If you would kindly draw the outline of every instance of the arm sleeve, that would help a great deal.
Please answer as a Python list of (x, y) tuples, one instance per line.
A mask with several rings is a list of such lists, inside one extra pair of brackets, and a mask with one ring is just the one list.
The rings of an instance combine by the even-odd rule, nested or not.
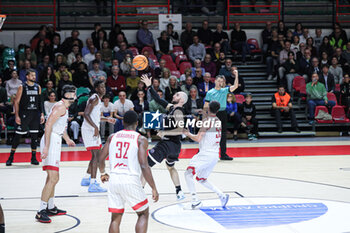
[(205, 101), (208, 102), (210, 102), (212, 100), (211, 95), (211, 94), (212, 93), (208, 92), (205, 97)]
[(163, 107), (166, 108), (169, 103), (165, 100), (160, 98), (158, 94), (154, 91), (153, 87), (151, 86), (149, 89), (152, 97), (155, 101)]

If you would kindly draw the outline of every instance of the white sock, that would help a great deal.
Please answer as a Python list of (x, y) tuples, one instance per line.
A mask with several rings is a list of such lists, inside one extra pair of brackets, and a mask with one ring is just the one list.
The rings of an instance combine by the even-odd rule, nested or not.
[(195, 185), (195, 183), (193, 177), (192, 170), (190, 169), (188, 170), (186, 170), (185, 175), (185, 179), (189, 190), (192, 195), (195, 194), (196, 194)]
[(86, 173), (84, 177), (85, 179), (86, 177), (86, 179), (91, 177), (91, 175), (92, 174)]
[(90, 183), (91, 184), (95, 183), (96, 182), (96, 178), (91, 178)]
[(48, 202), (48, 209), (53, 209), (55, 207), (54, 202), (54, 197), (51, 197)]
[(205, 187), (214, 192), (220, 197), (224, 196), (224, 193), (217, 188), (216, 186), (212, 185), (209, 181), (205, 180), (203, 180), (198, 183), (202, 184)]
[(43, 210), (46, 209), (48, 205), (48, 203), (41, 200), (40, 203), (39, 213), (42, 209)]

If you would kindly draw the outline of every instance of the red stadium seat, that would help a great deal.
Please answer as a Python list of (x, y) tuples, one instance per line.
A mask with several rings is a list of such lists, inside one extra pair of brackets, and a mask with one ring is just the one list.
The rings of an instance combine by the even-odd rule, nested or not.
[[(328, 113), (328, 111), (327, 107), (323, 106), (316, 106), (315, 112), (315, 116), (317, 116), (320, 110), (324, 111), (324, 112)], [(333, 123), (333, 120), (321, 120), (317, 119), (315, 120), (319, 123)]]
[(135, 47), (130, 47), (129, 49), (132, 53), (134, 57), (138, 55), (139, 55), (138, 49)]
[(181, 62), (184, 61), (188, 61), (187, 55), (183, 54), (181, 54), (177, 56), (175, 60), (175, 65), (176, 63), (177, 67), (179, 67)]
[(243, 104), (241, 103), (245, 102), (245, 97), (243, 95), (237, 94), (235, 95), (236, 99), (236, 103), (238, 103)]
[(261, 48), (260, 50), (259, 44), (257, 40), (253, 38), (251, 38), (247, 40), (248, 45), (251, 47), (251, 46), (256, 48), (252, 49), (251, 48), (251, 53), (261, 53)]
[(154, 63), (157, 62), (158, 62), (157, 56), (153, 54), (150, 54), (149, 57)]
[(182, 55), (184, 54), (184, 51), (182, 47), (178, 46), (174, 46), (173, 49), (173, 54), (174, 52), (175, 56)]
[(177, 71), (177, 67), (176, 67), (175, 63), (171, 63), (167, 62), (165, 66), (167, 68), (171, 71)]
[(331, 115), (332, 115), (332, 119), (333, 119), (335, 123), (349, 123), (350, 121), (346, 116), (344, 109), (342, 106), (341, 106), (338, 105), (333, 107)]
[(179, 79), (181, 75), (180, 71), (176, 70), (172, 71), (171, 70), (171, 75), (173, 75), (177, 77)]
[(145, 52), (143, 51), (148, 51), (150, 55), (151, 54), (154, 54), (153, 48), (147, 46), (143, 48), (142, 50), (142, 54)]
[(305, 79), (301, 76), (296, 76), (293, 80), (293, 89), (297, 90), (296, 91), (301, 93), (302, 89), (304, 89), (304, 87), (306, 91), (306, 84)]
[(180, 73), (183, 74), (184, 74), (185, 70), (189, 68), (192, 68), (192, 64), (189, 62), (182, 62), (180, 65), (179, 70), (180, 68)]
[(168, 65), (169, 62), (170, 63), (174, 63), (172, 57), (169, 55), (162, 55), (161, 59), (164, 59)]
[(334, 93), (329, 93), (331, 92), (327, 93), (327, 97), (329, 101), (333, 101), (337, 104), (335, 105), (339, 104), (337, 103), (337, 99)]

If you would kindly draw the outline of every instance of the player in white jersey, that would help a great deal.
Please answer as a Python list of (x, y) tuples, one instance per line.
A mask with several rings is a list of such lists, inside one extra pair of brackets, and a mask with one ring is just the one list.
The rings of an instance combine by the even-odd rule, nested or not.
[(66, 214), (66, 211), (58, 209), (54, 204), (54, 195), (55, 187), (59, 179), (59, 165), (61, 153), (62, 136), (68, 146), (75, 146), (74, 141), (70, 139), (67, 133), (68, 113), (68, 107), (76, 100), (76, 88), (71, 85), (65, 85), (62, 90), (62, 100), (58, 102), (52, 107), (45, 125), (45, 132), (40, 143), (40, 148), (43, 167), (43, 170), (47, 172), (47, 177), (45, 185), (42, 191), (40, 206), (38, 213), (36, 214), (36, 218), (39, 222), (46, 223), (52, 222), (49, 216), (62, 215)]
[(197, 135), (193, 135), (186, 130), (184, 131), (185, 135), (195, 141), (199, 142), (199, 151), (191, 160), (187, 169), (185, 173), (185, 178), (190, 192), (192, 196), (192, 207), (193, 209), (197, 208), (201, 206), (201, 202), (198, 198), (196, 193), (194, 179), (194, 175), (196, 175), (196, 180), (202, 185), (216, 193), (219, 197), (221, 201), (222, 207), (225, 207), (229, 199), (229, 195), (227, 193), (226, 195), (215, 186), (210, 183), (207, 179), (210, 174), (217, 163), (219, 158), (220, 147), (221, 133), (221, 121), (216, 116), (216, 114), (220, 108), (219, 102), (215, 101), (211, 101), (209, 105), (209, 114), (207, 118), (202, 122), (209, 121), (209, 127), (202, 127)]
[(106, 91), (105, 84), (103, 80), (97, 80), (94, 84), (94, 88), (97, 94), (93, 94), (88, 100), (84, 113), (84, 121), (82, 125), (81, 130), (82, 136), (86, 150), (91, 151), (92, 156), (87, 170), (87, 174), (83, 178), (81, 182), (81, 186), (89, 186), (88, 192), (107, 192), (107, 190), (101, 187), (96, 180), (97, 169), (98, 165), (98, 157), (102, 146), (101, 142), (101, 138), (99, 132), (100, 124), (100, 120), (107, 121), (110, 123), (115, 123), (115, 118), (107, 118), (101, 117), (101, 109), (102, 105), (101, 98), (105, 95)]
[(101, 170), (101, 181), (109, 181), (108, 200), (108, 209), (112, 214), (112, 218), (109, 229), (109, 233), (120, 233), (119, 228), (124, 210), (124, 206), (126, 202), (137, 214), (138, 218), (135, 229), (136, 233), (143, 233), (147, 232), (149, 212), (148, 202), (140, 180), (142, 174), (152, 189), (152, 197), (155, 202), (158, 201), (159, 195), (155, 185), (150, 167), (148, 165), (147, 155), (148, 143), (147, 139), (136, 132), (138, 121), (138, 116), (136, 112), (132, 111), (127, 111), (124, 116), (123, 120), (124, 130), (122, 130), (110, 135), (99, 156), (99, 163), (104, 165), (105, 160), (109, 155), (110, 171), (110, 176)]

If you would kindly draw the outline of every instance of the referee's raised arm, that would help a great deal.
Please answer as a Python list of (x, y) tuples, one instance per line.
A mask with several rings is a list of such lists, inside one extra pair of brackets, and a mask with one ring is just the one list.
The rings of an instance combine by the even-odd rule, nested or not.
[(235, 79), (234, 84), (229, 87), (230, 92), (234, 92), (239, 86), (239, 82), (238, 71), (236, 68), (234, 71)]

